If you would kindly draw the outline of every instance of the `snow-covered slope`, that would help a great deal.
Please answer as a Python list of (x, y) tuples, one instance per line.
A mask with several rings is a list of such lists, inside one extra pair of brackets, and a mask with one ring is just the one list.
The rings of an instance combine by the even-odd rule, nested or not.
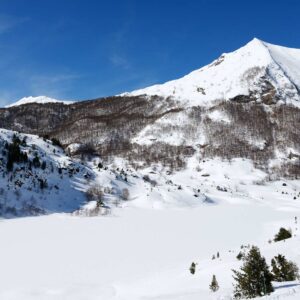
[(22, 98), (14, 103), (8, 105), (5, 107), (10, 107), (22, 105), (30, 103), (37, 103), (41, 104), (50, 103), (59, 103), (70, 104), (74, 103), (71, 101), (59, 100), (55, 99), (45, 96), (39, 96), (35, 97), (29, 96), (30, 97), (26, 97)]
[[(70, 299), (140, 300), (144, 299), (161, 300), (230, 299), (233, 292), (232, 269), (239, 269), (240, 263), (236, 257), (242, 245), (254, 244), (259, 246), (269, 264), (271, 258), (279, 253), (300, 264), (298, 226), (295, 222), (295, 216), (300, 217), (300, 180), (291, 180), (268, 182), (269, 175), (254, 167), (252, 161), (240, 158), (229, 161), (218, 159), (202, 159), (198, 154), (189, 158), (186, 169), (175, 172), (158, 163), (147, 168), (133, 169), (125, 159), (114, 157), (113, 161), (102, 166), (100, 157), (95, 157), (83, 164), (66, 156), (62, 149), (37, 136), (20, 134), (0, 129), (0, 208), (11, 216), (61, 212), (76, 212), (72, 214), (57, 214), (12, 220), (0, 220), (1, 247), (0, 252), (0, 299), (19, 300), (66, 300)], [(46, 163), (43, 167), (28, 167), (28, 164), (16, 163), (12, 172), (6, 172), (7, 143), (13, 142), (18, 135), (21, 151), (27, 153), (29, 161), (37, 157)], [(101, 189), (105, 208), (110, 207), (110, 214), (86, 219), (95, 208), (95, 201), (87, 202), (83, 192), (91, 187)], [(275, 283), (276, 291), (267, 299), (299, 299), (300, 289), (298, 282), (294, 281), (284, 285)], [(269, 243), (281, 226), (293, 229), (293, 238), (285, 242)], [(210, 292), (209, 284), (214, 273), (217, 277), (221, 289), (215, 293)], [(190, 274), (189, 268), (192, 261), (198, 262), (195, 276)], [(47, 185), (41, 188), (40, 180), (47, 180)], [(218, 251), (221, 258), (211, 260)]]
[(300, 49), (294, 49), (280, 46), (274, 45), (267, 43), (262, 43), (267, 47), (273, 60), (281, 67), (285, 74), (295, 86), (298, 89), (300, 89)]
[[(34, 135), (22, 134), (4, 129), (0, 129), (0, 217), (13, 217), (54, 213), (63, 212), (72, 212), (82, 206), (86, 200), (85, 193), (87, 182), (87, 178), (93, 178), (93, 173), (90, 168), (67, 157), (62, 148), (56, 146), (50, 141)], [(14, 162), (12, 167), (9, 168), (8, 157), (13, 157)], [(17, 153), (20, 148), (21, 158)], [(13, 147), (14, 142), (17, 146)]]
[[(264, 93), (275, 93), (278, 99), (288, 103), (299, 105), (300, 73), (300, 50), (282, 47), (269, 44), (255, 38), (243, 47), (231, 53), (222, 54), (219, 58), (210, 64), (187, 75), (179, 79), (137, 90), (123, 95), (157, 95), (165, 97), (173, 97), (187, 102), (191, 105), (207, 105), (212, 103), (216, 100), (229, 100), (241, 95), (251, 95), (259, 101)], [(266, 91), (265, 83), (271, 84), (268, 91)]]
[[(106, 169), (97, 170), (96, 164), (93, 169), (97, 174), (96, 182), (106, 190), (105, 195), (108, 204), (114, 205), (116, 198), (109, 190), (127, 187), (130, 191), (130, 198), (114, 207), (111, 215), (87, 218), (59, 214), (47, 216), (14, 220), (4, 220), (0, 222), (1, 253), (0, 258), (0, 299), (19, 300), (83, 300), (194, 300), (198, 299), (211, 300), (232, 299), (233, 287), (232, 269), (238, 269), (241, 263), (236, 257), (241, 249), (241, 245), (256, 244), (269, 263), (274, 255), (282, 254), (300, 265), (298, 225), (294, 222), (296, 216), (300, 219), (299, 181), (265, 182), (266, 174), (254, 168), (250, 161), (240, 159), (229, 162), (211, 159), (201, 163), (201, 168), (195, 169), (195, 159), (191, 158), (190, 164), (186, 171), (171, 174), (158, 166), (136, 172), (126, 171), (126, 161), (116, 161)], [(280, 300), (289, 299), (294, 300), (299, 299), (300, 287), (298, 281), (281, 284), (275, 282), (276, 291), (266, 299)], [(292, 229), (294, 236), (285, 242), (269, 243), (281, 226)], [(215, 294), (210, 291), (209, 286), (213, 273), (216, 275), (220, 288)], [(192, 261), (198, 263), (195, 275), (190, 275), (189, 268)], [(120, 175), (122, 167), (127, 174), (127, 181)], [(204, 193), (212, 202), (202, 202)], [(220, 258), (212, 260), (212, 256), (220, 252)], [(147, 174), (152, 183), (144, 179)]]

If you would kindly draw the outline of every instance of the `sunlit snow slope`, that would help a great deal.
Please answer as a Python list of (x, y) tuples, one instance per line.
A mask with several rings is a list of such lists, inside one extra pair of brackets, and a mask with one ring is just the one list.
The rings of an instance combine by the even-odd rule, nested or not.
[(278, 97), (288, 103), (299, 104), (300, 70), (300, 50), (277, 46), (264, 42), (255, 38), (245, 46), (231, 53), (224, 53), (216, 60), (209, 65), (194, 71), (187, 75), (179, 79), (137, 90), (130, 93), (126, 93), (123, 95), (157, 95), (165, 97), (172, 97), (187, 101), (192, 105), (206, 105), (215, 100), (228, 100), (240, 95), (254, 95), (263, 92), (262, 87), (263, 81), (267, 79), (275, 89)]
[(37, 103), (41, 104), (50, 103), (59, 103), (70, 104), (74, 102), (70, 101), (60, 100), (55, 99), (45, 96), (39, 96), (35, 97), (29, 96), (30, 97), (26, 97), (22, 98), (16, 102), (8, 105), (5, 107), (10, 107), (22, 105), (30, 103)]

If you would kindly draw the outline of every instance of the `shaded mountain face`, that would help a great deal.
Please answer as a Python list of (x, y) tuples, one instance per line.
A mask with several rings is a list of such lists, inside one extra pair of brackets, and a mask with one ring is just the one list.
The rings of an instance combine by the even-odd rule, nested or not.
[(159, 162), (173, 169), (184, 168), (189, 157), (196, 155), (201, 159), (212, 157), (219, 157), (229, 160), (236, 157), (251, 158), (257, 166), (269, 172), (271, 177), (282, 176), (295, 178), (300, 175), (300, 100), (299, 92), (300, 80), (300, 50), (271, 45), (255, 39), (248, 44), (235, 52), (224, 54), (211, 64), (180, 79), (118, 96), (88, 101), (79, 102), (67, 105), (60, 103), (31, 103), (0, 109), (0, 127), (30, 133), (55, 137), (74, 154), (95, 151), (105, 159), (110, 159), (117, 155), (125, 158), (135, 166)]
[(6, 218), (54, 213), (68, 213), (72, 212), (85, 204), (86, 200), (85, 191), (90, 181), (94, 179), (96, 175), (94, 171), (86, 165), (72, 159), (65, 154), (63, 150), (48, 140), (40, 138), (34, 135), (18, 134), (10, 130), (0, 129), (0, 216)]

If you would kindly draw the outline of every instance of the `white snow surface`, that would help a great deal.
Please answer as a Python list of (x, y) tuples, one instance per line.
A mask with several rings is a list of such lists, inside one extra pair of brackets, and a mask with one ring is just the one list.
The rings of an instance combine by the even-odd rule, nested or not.
[(295, 84), (299, 89), (300, 85), (300, 49), (296, 49), (290, 48), (274, 45), (267, 43), (264, 42), (264, 44), (268, 49), (273, 60), (282, 68), (286, 75), (290, 78), (291, 82)]
[[(90, 181), (79, 180), (81, 172), (70, 178), (64, 172), (63, 179), (45, 169), (49, 185), (60, 184), (62, 198), (51, 196), (51, 191), (45, 190), (39, 201), (66, 205), (76, 207), (80, 202), (74, 201), (74, 196), (79, 194), (78, 188), (83, 190), (94, 185), (104, 188), (104, 203), (111, 208), (111, 214), (93, 217), (85, 217), (84, 211), (94, 208), (93, 203), (84, 204), (79, 214), (58, 213), (44, 216), (0, 220), (0, 299), (11, 300), (99, 300), (192, 300), (201, 299), (230, 300), (233, 292), (232, 269), (238, 269), (241, 263), (236, 258), (241, 245), (258, 245), (269, 264), (272, 257), (280, 253), (300, 265), (300, 238), (294, 216), (300, 217), (300, 180), (282, 180), (269, 183), (267, 174), (255, 168), (250, 160), (234, 159), (229, 162), (218, 159), (203, 160), (196, 155), (190, 158), (186, 169), (173, 173), (159, 164), (136, 171), (131, 169), (123, 159), (117, 158), (109, 165), (98, 168), (99, 158), (95, 158), (85, 166), (68, 158), (61, 152), (54, 154), (52, 145), (34, 136), (28, 136), (27, 145), (35, 144), (38, 151), (48, 163), (57, 161), (66, 166), (70, 164), (89, 170), (93, 177)], [(288, 299), (295, 300), (300, 298), (300, 283), (296, 281), (282, 284), (274, 283), (276, 291), (266, 299)], [(292, 229), (293, 237), (285, 242), (269, 243), (281, 226)], [(214, 273), (221, 288), (215, 293), (210, 292), (209, 284)], [(129, 189), (129, 200), (121, 200), (120, 195), (123, 189)], [(197, 263), (196, 275), (190, 275), (189, 268), (192, 261)], [(9, 139), (12, 132), (1, 130), (2, 139)], [(219, 251), (220, 259), (211, 260)]]
[(18, 106), (30, 103), (37, 103), (41, 104), (50, 103), (59, 103), (70, 104), (74, 103), (73, 101), (59, 100), (55, 99), (45, 96), (36, 96), (38, 97), (28, 96), (30, 97), (26, 97), (22, 98), (14, 103), (8, 105), (5, 107), (9, 107)]
[(215, 101), (231, 99), (239, 95), (249, 95), (250, 92), (255, 93), (259, 92), (261, 88), (259, 81), (262, 76), (267, 76), (269, 80), (275, 88), (277, 92), (286, 103), (290, 103), (298, 106), (300, 98), (299, 96), (300, 82), (300, 50), (272, 45), (255, 38), (243, 47), (231, 53), (224, 53), (216, 60), (209, 65), (202, 67), (179, 79), (137, 90), (121, 95), (156, 95), (164, 97), (172, 97), (193, 106), (202, 105), (209, 105)]
[[(84, 175), (88, 173), (93, 177), (93, 173), (90, 168), (70, 159), (64, 152), (62, 148), (53, 145), (51, 141), (39, 137), (35, 135), (23, 134), (4, 129), (0, 129), (0, 172), (1, 176), (0, 181), (0, 207), (9, 208), (5, 215), (7, 217), (13, 217), (11, 209), (16, 210), (17, 214), (27, 215), (34, 209), (42, 210), (46, 213), (65, 212), (71, 212), (77, 209), (86, 202), (85, 192), (87, 184)], [(20, 146), (22, 152), (27, 153), (28, 159), (32, 161), (36, 154), (39, 157), (40, 163), (44, 162), (46, 164), (45, 169), (39, 168), (34, 168), (28, 169), (28, 164), (15, 164), (12, 172), (6, 172), (6, 155), (2, 154), (5, 152), (5, 143), (11, 143), (15, 133), (21, 140), (26, 139), (26, 145)], [(47, 188), (40, 190), (40, 180), (47, 182)]]

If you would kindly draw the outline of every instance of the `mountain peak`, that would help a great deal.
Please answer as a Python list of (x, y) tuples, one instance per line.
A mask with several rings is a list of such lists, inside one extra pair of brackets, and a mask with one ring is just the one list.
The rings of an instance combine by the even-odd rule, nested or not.
[(250, 44), (256, 44), (260, 45), (264, 43), (264, 41), (262, 41), (262, 40), (255, 37), (249, 42), (247, 43)]
[(74, 102), (70, 101), (67, 101), (54, 99), (46, 96), (40, 96), (32, 97), (34, 96), (30, 96), (28, 97), (24, 97), (14, 103), (8, 105), (5, 107), (10, 107), (22, 105), (30, 103), (37, 103), (41, 104), (50, 103), (59, 103), (70, 104)]
[(278, 44), (278, 46), (262, 40), (258, 38), (254, 37), (253, 39), (248, 42), (245, 46), (259, 47), (263, 47), (265, 48), (269, 46), (267, 45), (273, 46), (282, 47), (284, 46), (279, 46)]
[(124, 95), (157, 95), (163, 97), (173, 97), (174, 99), (183, 101), (192, 106), (204, 105), (208, 105), (217, 100), (228, 100), (233, 99), (238, 96), (247, 96), (255, 94), (257, 101), (261, 101), (260, 95), (262, 95), (264, 82), (275, 91), (276, 97), (273, 95), (272, 103), (278, 99), (300, 106), (300, 50), (287, 48), (270, 44), (263, 41), (256, 37), (244, 46), (230, 53), (223, 54), (217, 59), (210, 64), (192, 72), (184, 77), (161, 84), (154, 85), (146, 88), (123, 94)]

